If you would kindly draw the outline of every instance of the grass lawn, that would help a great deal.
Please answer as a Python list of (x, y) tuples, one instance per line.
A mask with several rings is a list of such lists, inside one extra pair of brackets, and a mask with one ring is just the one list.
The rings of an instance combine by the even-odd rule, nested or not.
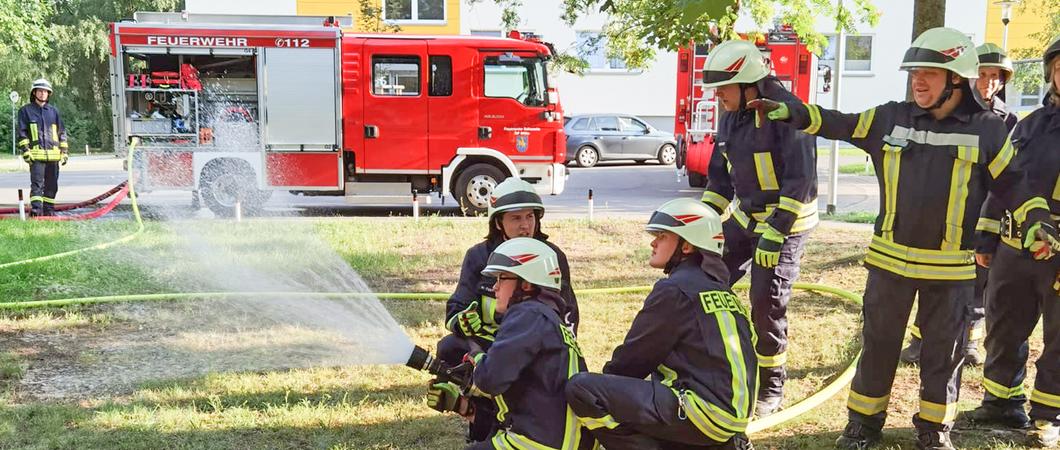
[(868, 165), (868, 170), (866, 170), (866, 165), (863, 163), (853, 163), (849, 164), (844, 164), (839, 166), (839, 174), (850, 174), (868, 176), (875, 176), (875, 170), (872, 164)]
[[(31, 375), (42, 366), (77, 365), (100, 355), (80, 354), (53, 343), (138, 335), (114, 305), (0, 313), (0, 449), (146, 449), (315, 448), (338, 449), (457, 449), (463, 446), (461, 420), (434, 412), (423, 404), (427, 375), (403, 367), (378, 365), (280, 369), (158, 378), (124, 390), (56, 398), (43, 395), (47, 387), (32, 383)], [(453, 290), (464, 251), (486, 233), (484, 219), (321, 219), (314, 222), (264, 221), (167, 226), (151, 223), (147, 234), (122, 249), (86, 254), (73, 258), (0, 271), (0, 297), (6, 301), (206, 289), (212, 286), (209, 277), (231, 262), (211, 256), (211, 266), (182, 253), (188, 244), (225, 248), (211, 255), (249, 254), (247, 266), (280, 277), (300, 266), (343, 260), (356, 270), (373, 290), (397, 292), (447, 292)], [(820, 389), (848, 364), (857, 349), (860, 308), (833, 297), (798, 292), (790, 305), (791, 358), (786, 402), (790, 404)], [(647, 267), (648, 239), (639, 222), (625, 220), (587, 221), (546, 219), (545, 230), (569, 256), (575, 288), (648, 285), (662, 274)], [(869, 233), (823, 224), (810, 239), (799, 280), (827, 284), (858, 292), (864, 287), (865, 271), (860, 264)], [(0, 263), (115, 238), (132, 229), (128, 223), (52, 224), (0, 222)], [(599, 370), (623, 335), (645, 295), (580, 295), (582, 318), (579, 340), (591, 370)], [(845, 395), (830, 401), (793, 423), (752, 436), (758, 449), (828, 449), (845, 423)], [(442, 335), (443, 301), (384, 301), (385, 306), (415, 344), (431, 349)], [(915, 367), (901, 367), (895, 383), (884, 444), (892, 449), (912, 449), (910, 416), (916, 408), (917, 379)], [(1010, 436), (979, 430), (960, 430), (954, 435), (957, 446), (967, 449), (1019, 449)], [(979, 369), (965, 370), (962, 409), (971, 409), (981, 397)], [(308, 243), (306, 236), (320, 236), (326, 255)], [(1035, 337), (1032, 358), (1040, 352), (1040, 337)], [(163, 313), (166, 307), (159, 304), (143, 306)], [(263, 284), (272, 280), (254, 280), (249, 284)]]
[(876, 213), (862, 211), (858, 212), (849, 212), (831, 215), (825, 214), (820, 217), (824, 220), (851, 223), (857, 223), (870, 224), (874, 223), (877, 217)]
[[(846, 147), (840, 146), (839, 153), (841, 157), (860, 156), (864, 156), (865, 152), (859, 148), (851, 147)], [(817, 152), (818, 158), (825, 158), (829, 156), (831, 151), (831, 145), (826, 146), (821, 146), (817, 147)]]

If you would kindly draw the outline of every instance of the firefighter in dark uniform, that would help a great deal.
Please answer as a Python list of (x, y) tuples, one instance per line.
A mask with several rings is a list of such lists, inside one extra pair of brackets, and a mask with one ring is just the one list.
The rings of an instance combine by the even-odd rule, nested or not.
[(732, 217), (724, 223), (725, 247), (723, 257), (730, 274), (729, 285), (734, 284), (750, 270), (751, 280), (750, 297), (751, 315), (758, 337), (757, 346), (761, 387), (757, 395), (756, 416), (769, 416), (780, 407), (786, 375), (787, 321), (786, 312), (793, 284), (798, 276), (805, 243), (810, 231), (818, 222), (816, 150), (815, 138), (786, 126), (759, 120), (753, 111), (746, 109), (746, 102), (760, 97), (782, 102), (800, 100), (770, 75), (764, 57), (753, 43), (741, 40), (724, 42), (710, 52), (705, 63), (704, 88), (713, 88), (724, 110), (718, 128), (716, 145), (708, 169), (709, 184), (701, 199), (723, 215), (735, 196), (737, 204), (732, 207)]
[(35, 216), (49, 216), (54, 214), (55, 199), (58, 189), (59, 166), (68, 163), (68, 146), (66, 130), (58, 110), (48, 102), (53, 91), (51, 84), (46, 79), (38, 79), (32, 84), (29, 103), (21, 108), (18, 113), (17, 136), (18, 140), (17, 145), (22, 151), (22, 157), (30, 165), (31, 187), (31, 214)]
[[(1055, 260), (1037, 261), (1020, 247), (1019, 229), (1011, 225), (1011, 213), (1007, 213), (1002, 219), (1002, 243), (997, 250), (987, 287), (986, 338), (987, 359), (983, 372), (984, 398), (981, 406), (967, 415), (974, 421), (998, 424), (1016, 428), (1028, 428), (1032, 445), (1039, 448), (1056, 448), (1060, 439), (1060, 296), (1060, 267)], [(1021, 163), (1025, 167), (1038, 192), (1049, 199), (1050, 210), (1054, 218), (1060, 217), (1060, 155), (1056, 150), (1056, 142), (1060, 141), (1060, 37), (1056, 37), (1044, 53), (1045, 79), (1050, 88), (1041, 108), (1033, 112), (1020, 122), (1011, 138)], [(1039, 319), (1043, 319), (1044, 348), (1037, 361), (1037, 372), (1033, 389), (1030, 394), (1030, 418), (1024, 410), (1027, 398), (1023, 388), (1029, 349), (1028, 340)]]
[[(977, 272), (973, 302), (968, 307), (969, 335), (964, 354), (966, 365), (981, 366), (985, 359), (979, 348), (985, 334), (984, 320), (985, 315), (983, 300), (988, 276), (990, 261), (997, 247), (1000, 224), (999, 218), (1004, 209), (999, 200), (991, 194), (984, 203), (982, 216), (976, 225), (977, 241), (976, 252)], [(1011, 60), (1000, 47), (992, 43), (987, 43), (977, 47), (979, 66), (979, 76), (976, 80), (976, 90), (988, 109), (1003, 119), (1009, 132), (1013, 130), (1018, 120), (1015, 114), (1009, 111), (1004, 101), (1004, 89), (1007, 81), (1014, 73)], [(919, 363), (921, 343), (919, 323), (915, 321), (912, 330), (912, 338), (910, 344), (901, 352), (901, 360), (908, 363)], [(990, 214), (988, 210), (996, 211)]]
[(945, 450), (954, 448), (948, 437), (956, 414), (967, 329), (966, 309), (974, 293), (975, 266), (973, 247), (976, 221), (987, 192), (993, 192), (1011, 209), (1028, 237), (1019, 245), (1033, 249), (1039, 258), (1051, 258), (1055, 233), (1044, 198), (1035, 196), (1020, 167), (1010, 164), (1015, 153), (1003, 121), (976, 102), (968, 80), (979, 75), (974, 45), (962, 32), (947, 28), (933, 28), (918, 36), (906, 53), (900, 67), (909, 71), (914, 101), (886, 103), (858, 114), (847, 114), (808, 104), (758, 101), (749, 105), (774, 120), (787, 121), (791, 126), (826, 138), (845, 140), (865, 150), (872, 159), (881, 188), (881, 209), (865, 262), (869, 272), (864, 296), (862, 337), (864, 346), (848, 399), (849, 423), (837, 441), (838, 448), (861, 449), (878, 446), (907, 322), (915, 297), (919, 302), (918, 314), (923, 338), (920, 369), (921, 385), (919, 411), (914, 417), (918, 449)]
[[(502, 426), (486, 441), (472, 443), (467, 449), (562, 450), (588, 449), (594, 446), (594, 441), (582, 427), (566, 401), (563, 389), (573, 375), (587, 369), (572, 329), (561, 317), (567, 308), (560, 292), (563, 277), (556, 252), (544, 242), (532, 238), (520, 237), (508, 240), (498, 246), (490, 256), (482, 274), (496, 280), (494, 286), (496, 313), (505, 314), (492, 344), (485, 352), (474, 350), (463, 358), (473, 364), (471, 392), (488, 396), (496, 403), (497, 418)], [(451, 383), (437, 383), (430, 388), (429, 403), (437, 410), (454, 410), (467, 415), (468, 403), (462, 400), (458, 387)]]
[[(473, 342), (483, 349), (488, 349), (493, 342), (499, 319), (495, 307), (496, 302), (493, 291), (494, 278), (482, 274), (489, 256), (502, 242), (515, 237), (532, 237), (546, 243), (556, 252), (563, 275), (561, 296), (564, 300), (562, 318), (576, 332), (578, 324), (578, 312), (576, 298), (571, 286), (568, 262), (564, 253), (556, 246), (548, 242), (548, 236), (541, 231), (540, 221), (544, 213), (544, 207), (538, 194), (534, 191), (533, 186), (524, 180), (512, 177), (498, 184), (494, 189), (488, 211), (489, 231), (485, 240), (470, 248), (465, 255), (457, 288), (446, 304), (446, 327), (452, 333), (438, 342), (437, 353), (440, 359), (450, 365), (456, 365), (470, 349), (469, 342)], [(469, 425), (468, 441), (481, 441), (487, 439), (493, 432), (497, 425), (493, 403), (485, 399), (475, 398), (476, 415)]]
[(645, 229), (655, 236), (649, 264), (670, 276), (656, 283), (632, 323), (623, 343), (615, 349), (602, 374), (578, 374), (567, 383), (567, 400), (582, 422), (607, 450), (633, 450), (703, 448), (730, 449), (752, 449), (744, 434), (752, 414), (758, 375), (754, 346), (755, 336), (746, 307), (729, 289), (727, 268), (721, 257), (724, 241), (720, 217), (714, 210), (692, 199), (677, 199), (664, 204), (651, 217)]

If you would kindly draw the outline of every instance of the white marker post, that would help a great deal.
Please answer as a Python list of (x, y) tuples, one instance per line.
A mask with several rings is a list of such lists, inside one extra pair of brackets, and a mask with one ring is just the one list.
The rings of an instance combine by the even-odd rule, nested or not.
[(589, 188), (588, 193), (588, 218), (591, 223), (594, 219), (594, 209), (593, 190)]
[(18, 207), (20, 220), (25, 221), (26, 219), (25, 203), (22, 189), (18, 189)]
[(419, 198), (416, 192), (413, 192), (413, 198), (412, 202), (413, 212), (413, 217), (415, 221), (419, 220), (420, 213), (420, 209)]
[(237, 200), (235, 204), (234, 213), (235, 211), (235, 218), (237, 222), (241, 222), (242, 220), (243, 213), (242, 209), (241, 200)]

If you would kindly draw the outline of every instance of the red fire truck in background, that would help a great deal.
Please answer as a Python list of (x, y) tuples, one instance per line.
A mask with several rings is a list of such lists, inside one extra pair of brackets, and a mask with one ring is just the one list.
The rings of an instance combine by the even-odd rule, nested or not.
[[(678, 143), (677, 167), (686, 171), (689, 185), (693, 187), (705, 187), (707, 182), (707, 168), (714, 146), (714, 140), (720, 111), (713, 89), (703, 89), (703, 69), (707, 54), (712, 47), (710, 44), (695, 44), (679, 50), (678, 59), (675, 123), (675, 136)], [(769, 60), (774, 73), (789, 90), (806, 102), (815, 102), (818, 82), (818, 68), (817, 57), (808, 50), (789, 27), (784, 26), (756, 38), (757, 46)], [(831, 75), (825, 74), (825, 92)]]
[(137, 13), (132, 21), (112, 23), (110, 64), (115, 147), (122, 153), (133, 136), (142, 140), (134, 166), (140, 190), (193, 190), (218, 215), (231, 215), (239, 203), (245, 211), (262, 207), (272, 191), (282, 190), (311, 195), (337, 195), (354, 204), (397, 204), (410, 202), (416, 194), (452, 194), (466, 214), (485, 212), (494, 185), (514, 175), (532, 183), (540, 194), (561, 194), (567, 177), (562, 112), (555, 87), (550, 85), (546, 65), (553, 54), (549, 45), (515, 32), (505, 37), (344, 34), (339, 27), (351, 25), (350, 18), (208, 15), (173, 13)]

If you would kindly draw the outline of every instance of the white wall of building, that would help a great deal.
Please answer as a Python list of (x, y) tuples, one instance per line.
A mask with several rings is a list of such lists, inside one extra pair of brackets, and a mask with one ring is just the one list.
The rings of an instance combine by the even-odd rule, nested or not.
[[(622, 113), (640, 116), (657, 128), (672, 131), (675, 99), (677, 58), (675, 53), (660, 52), (651, 68), (643, 71), (631, 71), (623, 69), (613, 69), (589, 70), (581, 75), (566, 73), (553, 74), (558, 85), (563, 106), (568, 115), (590, 113)], [(553, 43), (558, 51), (575, 50), (578, 32), (600, 32), (604, 26), (605, 18), (599, 14), (581, 18), (573, 27), (568, 27), (559, 17), (562, 10), (560, 0), (535, 0), (524, 5), (519, 12), (521, 17), (520, 30), (533, 32), (541, 36), (546, 41)], [(483, 1), (470, 6), (463, 2), (461, 34), (469, 34), (473, 32), (497, 31), (501, 29), (500, 9), (492, 1)]]
[(265, 15), (296, 15), (296, 0), (185, 0), (185, 10), (190, 13), (201, 14), (242, 14)]

